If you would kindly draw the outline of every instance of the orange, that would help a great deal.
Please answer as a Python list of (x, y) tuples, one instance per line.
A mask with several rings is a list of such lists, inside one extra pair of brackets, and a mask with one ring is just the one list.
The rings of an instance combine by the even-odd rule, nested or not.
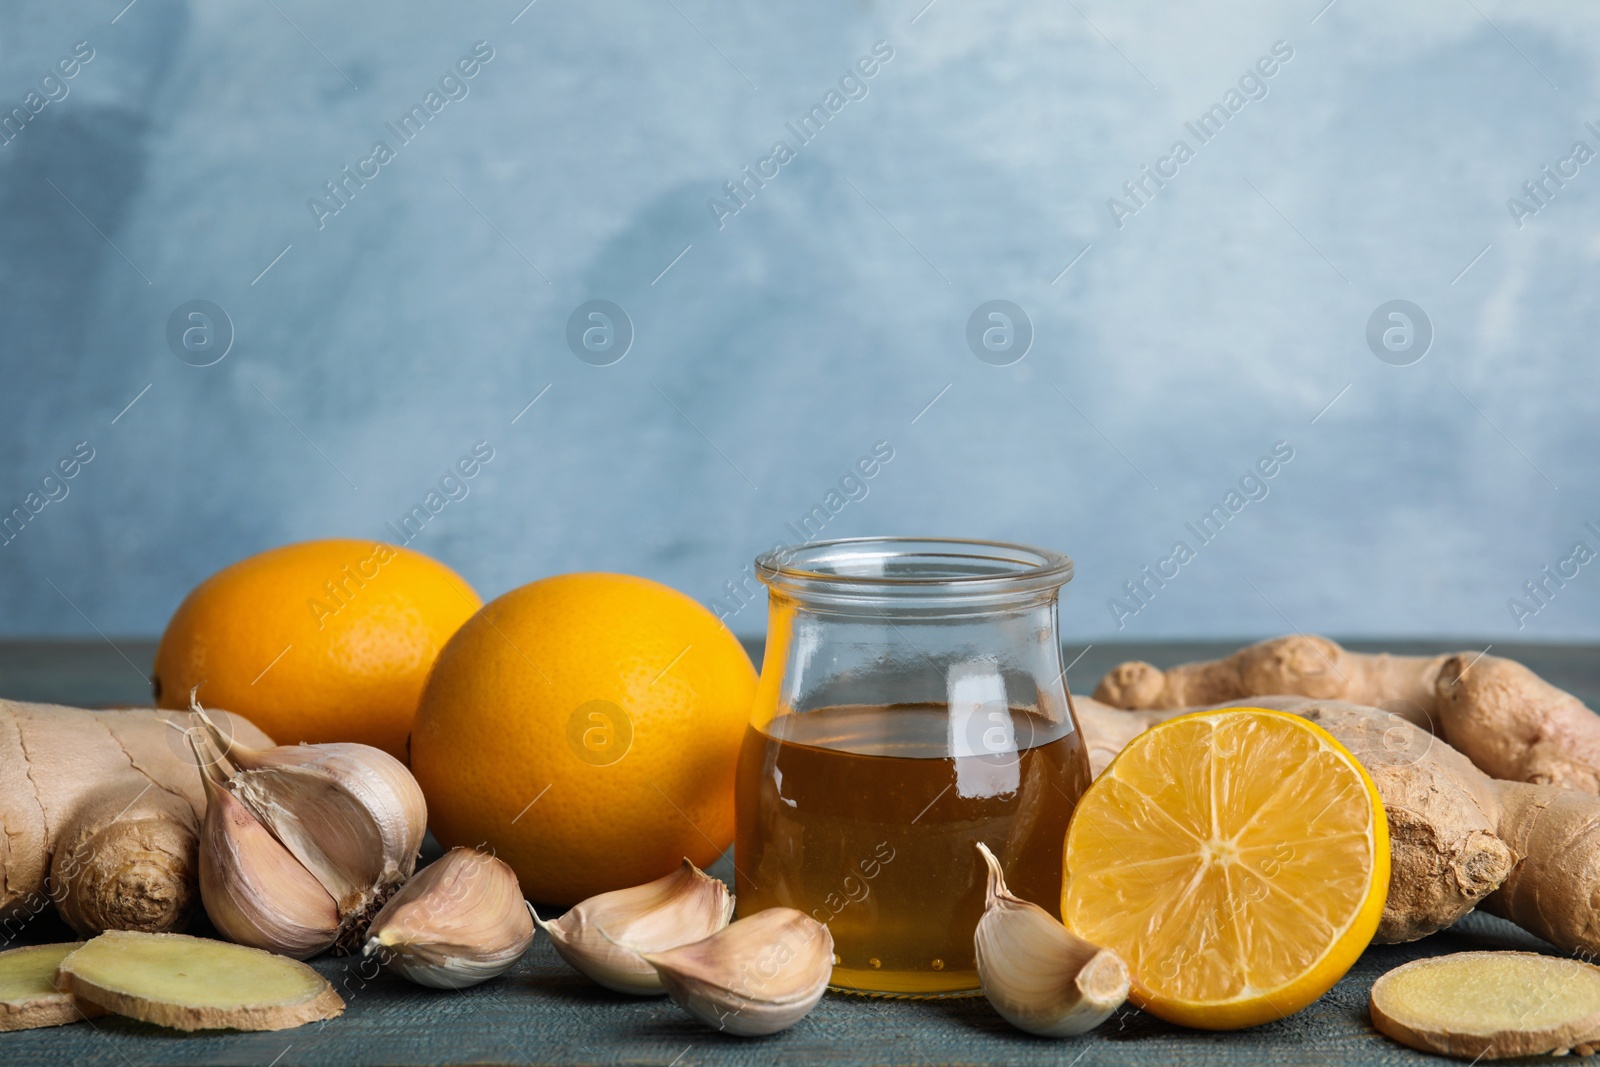
[(574, 573), (533, 582), (492, 601), (456, 634), (441, 653), (424, 695), (412, 740), (412, 769), (427, 798), (432, 829), (443, 845), (487, 846), (513, 867), (529, 899), (567, 906), (601, 892), (641, 884), (674, 871), (686, 857), (703, 868), (719, 857), (733, 839), (735, 769), (757, 678), (740, 642), (707, 610), (689, 597), (648, 579), (608, 573)]
[(181, 603), (160, 640), (152, 682), (159, 707), (185, 708), (196, 685), (201, 704), (243, 714), (279, 743), (349, 741), (370, 744), (404, 760), (407, 738), (428, 671), (444, 642), (482, 603), (461, 577), (443, 564), (409, 549), (368, 541), (331, 539), (285, 545), (236, 562), (202, 582)]
[(1089, 788), (1073, 814), (1066, 840), (1062, 917), (1070, 930), (1123, 956), (1133, 977), (1130, 1000), (1173, 1024), (1210, 1029), (1233, 1029), (1281, 1019), (1312, 1003), (1338, 981), (1370, 942), (1383, 911), (1389, 879), (1389, 846), (1385, 814), (1375, 786), (1360, 764), (1329, 733), (1304, 719), (1276, 711), (1238, 708), (1181, 715), (1136, 737)]

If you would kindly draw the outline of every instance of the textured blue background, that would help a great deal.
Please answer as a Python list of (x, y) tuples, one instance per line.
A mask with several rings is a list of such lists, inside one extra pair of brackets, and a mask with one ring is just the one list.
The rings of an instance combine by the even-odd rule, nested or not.
[[(1018, 539), (1066, 549), (1080, 564), (1062, 616), (1071, 638), (1248, 635), (1298, 628), (1346, 634), (1467, 634), (1552, 640), (1600, 637), (1600, 562), (1584, 567), (1519, 629), (1507, 602), (1582, 540), (1600, 550), (1595, 355), (1600, 162), (1588, 164), (1520, 227), (1506, 200), (1592, 135), (1600, 12), (1585, 4), (1306, 2), (1268, 4), (869, 2), (739, 5), (700, 1), (411, 3), (31, 1), (0, 14), (0, 111), (15, 107), (79, 40), (96, 55), (0, 153), (0, 510), (10, 511), (82, 440), (95, 458), (0, 551), (0, 633), (155, 633), (191, 584), (233, 559), (285, 541), (333, 534), (380, 538), (479, 440), (495, 457), (412, 544), (458, 567), (487, 597), (551, 572), (593, 568), (645, 573), (731, 611), (726, 589), (881, 440), (894, 458), (825, 524), (827, 536), (890, 532)], [(965, 342), (968, 314), (994, 298), (1015, 301), (1033, 320), (1032, 351), (1007, 368), (980, 362)], [(566, 348), (567, 316), (592, 297), (622, 305), (637, 335), (620, 363), (592, 367)], [(193, 298), (224, 307), (237, 335), (225, 360), (200, 369), (168, 350), (167, 317)], [(1436, 335), (1420, 363), (1391, 367), (1367, 348), (1368, 315), (1395, 297), (1421, 305)], [(1209, 545), (1185, 530), (1280, 440), (1295, 456)], [(409, 145), (386, 130), (481, 39), (494, 57)], [(809, 145), (786, 129), (880, 40), (895, 54)], [(1280, 40), (1294, 53), (1208, 144), (1185, 130)], [(707, 202), (781, 138), (797, 155), (720, 229)], [(1182, 137), (1195, 156), (1119, 229), (1106, 202)], [(396, 156), (321, 229), (306, 202), (383, 139)], [(1197, 553), (1135, 613), (1116, 618), (1107, 601), (1183, 537)], [(762, 631), (759, 603), (730, 618), (742, 634)]]

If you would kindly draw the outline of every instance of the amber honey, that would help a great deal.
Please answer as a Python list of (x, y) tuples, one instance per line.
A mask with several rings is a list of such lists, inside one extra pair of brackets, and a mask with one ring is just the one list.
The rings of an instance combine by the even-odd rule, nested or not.
[(1064, 836), (1074, 805), (1088, 783), (1088, 767), (1079, 734), (1030, 710), (999, 707), (975, 722), (940, 704), (838, 706), (776, 717), (765, 731), (750, 727), (741, 750), (735, 862), (739, 914), (781, 905), (802, 910), (828, 926), (835, 943), (835, 988), (916, 996), (950, 995), (978, 989), (972, 935), (984, 902), (984, 866), (974, 845), (983, 841), (1000, 858), (1010, 889), (1058, 916)]

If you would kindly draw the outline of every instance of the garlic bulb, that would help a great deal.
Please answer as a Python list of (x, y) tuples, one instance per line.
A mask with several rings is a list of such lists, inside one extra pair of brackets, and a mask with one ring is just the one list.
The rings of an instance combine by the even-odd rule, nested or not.
[(670, 997), (697, 1019), (714, 1029), (742, 1036), (767, 1035), (784, 1029), (803, 1018), (820, 1001), (832, 973), (833, 941), (828, 928), (795, 909), (776, 907), (749, 916), (698, 942), (642, 956), (655, 968)]
[(421, 985), (439, 988), (465, 988), (497, 976), (513, 966), (530, 945), (536, 930), (513, 870), (503, 861), (473, 848), (456, 848), (415, 875), (387, 901), (369, 926), (364, 954), (376, 954), (385, 966)]
[(359, 938), (368, 919), (412, 872), (426, 827), (426, 806), (421, 790), (404, 765), (378, 748), (352, 743), (293, 745), (256, 750), (226, 739), (196, 703), (195, 716), (217, 746), (238, 769), (228, 780), (228, 790), (250, 810), (335, 899), (342, 924), (341, 942)]
[(1019, 1029), (1041, 1036), (1059, 1037), (1083, 1034), (1109, 1017), (1127, 998), (1130, 974), (1118, 955), (1075, 936), (1045, 910), (1012, 894), (1006, 889), (1000, 864), (981, 841), (977, 846), (988, 867), (986, 907), (974, 934), (977, 968), (984, 994), (999, 1014)]
[(636, 995), (660, 995), (666, 991), (655, 969), (642, 959), (639, 953), (664, 950), (700, 940), (727, 926), (734, 908), (734, 900), (723, 881), (707, 875), (685, 858), (676, 872), (639, 886), (608, 892), (586, 899), (552, 922), (533, 917), (565, 962), (612, 991)]
[(223, 785), (215, 751), (193, 731), (188, 737), (201, 767), (207, 801), (199, 852), (199, 881), (203, 905), (214, 926), (231, 941), (298, 959), (314, 956), (332, 946), (339, 932), (339, 918), (334, 900), (319, 883)]

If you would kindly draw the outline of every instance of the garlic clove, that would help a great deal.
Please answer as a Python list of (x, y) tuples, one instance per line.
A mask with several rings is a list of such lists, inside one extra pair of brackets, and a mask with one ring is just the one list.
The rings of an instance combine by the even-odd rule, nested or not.
[(640, 886), (604, 893), (585, 900), (551, 922), (533, 918), (549, 937), (558, 954), (573, 967), (609, 990), (634, 995), (660, 995), (666, 992), (656, 971), (638, 953), (664, 950), (700, 940), (729, 925), (735, 899), (722, 881), (705, 874), (686, 858), (675, 872)]
[(221, 774), (214, 751), (192, 732), (189, 738), (201, 768), (207, 802), (199, 846), (198, 878), (203, 905), (214, 926), (230, 941), (299, 959), (316, 955), (334, 945), (340, 925), (335, 901), (319, 883), (219, 781)]
[(1127, 998), (1130, 982), (1127, 967), (1118, 955), (1075, 936), (1045, 910), (1012, 894), (1005, 886), (1002, 870), (995, 857), (981, 841), (977, 846), (988, 867), (986, 906), (974, 934), (977, 968), (985, 996), (1000, 1015), (1017, 1028), (1041, 1036), (1059, 1037), (1083, 1034), (1108, 1018)]
[(345, 930), (342, 940), (359, 939), (369, 918), (413, 871), (426, 827), (426, 804), (419, 786), (404, 765), (379, 749), (354, 743), (291, 745), (258, 750), (226, 740), (196, 703), (195, 716), (238, 769), (228, 782), (229, 789), (335, 898)]
[(376, 954), (385, 966), (417, 984), (438, 988), (465, 988), (502, 974), (517, 962), (532, 941), (536, 929), (513, 870), (500, 859), (475, 849), (455, 848), (408, 880), (376, 914), (368, 931), (364, 954)]
[(828, 928), (800, 911), (778, 906), (751, 915), (698, 942), (642, 956), (655, 968), (670, 997), (697, 1019), (714, 1029), (742, 1036), (767, 1035), (784, 1029), (803, 1018), (821, 999), (832, 973), (833, 941)]

